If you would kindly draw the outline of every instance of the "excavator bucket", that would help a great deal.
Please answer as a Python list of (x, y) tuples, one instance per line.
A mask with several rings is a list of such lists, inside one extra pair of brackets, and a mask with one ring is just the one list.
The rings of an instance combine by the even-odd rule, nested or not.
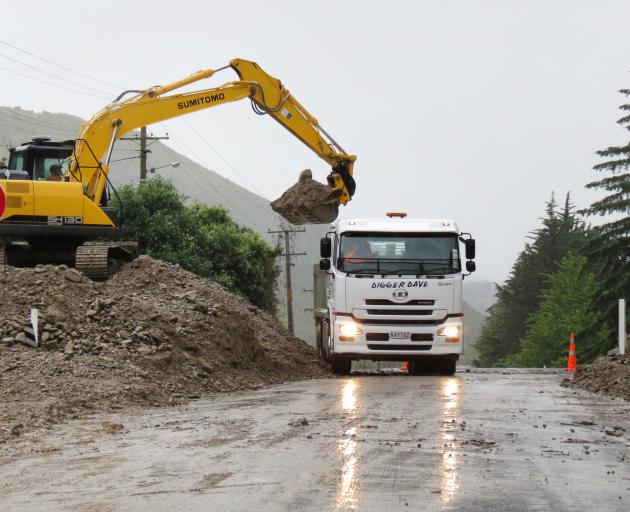
[(293, 224), (323, 224), (332, 222), (338, 217), (339, 201), (342, 191), (313, 180), (311, 170), (307, 169), (301, 172), (297, 183), (284, 192), (281, 197), (271, 203), (272, 209)]

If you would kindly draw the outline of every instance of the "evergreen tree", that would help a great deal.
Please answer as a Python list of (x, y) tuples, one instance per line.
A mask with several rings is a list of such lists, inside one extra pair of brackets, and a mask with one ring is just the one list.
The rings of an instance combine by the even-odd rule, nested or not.
[(596, 336), (582, 337), (584, 330), (600, 323), (599, 313), (593, 306), (592, 302), (598, 289), (595, 275), (584, 270), (586, 257), (570, 254), (563, 259), (557, 272), (546, 277), (547, 288), (542, 292), (540, 306), (527, 322), (527, 330), (522, 342), (520, 352), (503, 360), (502, 364), (509, 366), (534, 367), (549, 366), (562, 367), (566, 362), (569, 333), (576, 332), (581, 362), (600, 352), (602, 340), (606, 338), (601, 332)]
[(586, 233), (584, 226), (578, 219), (573, 210), (568, 193), (563, 207), (560, 211), (553, 195), (546, 205), (546, 215), (542, 220), (542, 226), (530, 235), (531, 242), (527, 244), (517, 259), (505, 284), (497, 287), (497, 301), (493, 307), (489, 309), (489, 315), (476, 346), (481, 354), (475, 363), (480, 366), (494, 366), (507, 356), (518, 353), (521, 347), (521, 341), (525, 334), (528, 318), (539, 308), (541, 292), (547, 287), (546, 276), (557, 271), (563, 258), (570, 252), (579, 252), (585, 241)]
[(185, 269), (218, 282), (230, 290), (246, 298), (252, 303), (273, 313), (276, 307), (275, 289), (279, 270), (276, 263), (278, 251), (250, 229), (238, 227), (223, 207), (211, 207), (197, 203), (187, 205), (184, 196), (180, 195), (172, 184), (160, 178), (145, 181), (141, 186), (127, 185), (121, 188), (114, 204), (124, 206), (124, 225), (130, 238), (138, 242), (140, 252), (162, 260), (180, 264)]
[[(587, 209), (583, 211), (586, 215), (606, 217), (606, 222), (593, 228), (593, 236), (586, 248), (586, 253), (592, 268), (598, 275), (601, 285), (596, 301), (603, 314), (602, 318), (609, 319), (610, 328), (615, 329), (613, 320), (616, 316), (617, 302), (619, 298), (630, 299), (630, 140), (625, 145), (610, 147), (596, 153), (606, 160), (594, 166), (594, 170), (606, 174), (602, 179), (586, 184), (587, 188), (606, 191), (607, 195), (594, 203)], [(626, 114), (616, 122), (630, 132), (630, 103), (625, 103), (619, 107)], [(615, 344), (614, 334), (611, 330), (609, 338), (609, 348)], [(627, 98), (630, 97), (630, 89), (623, 89), (619, 92)]]

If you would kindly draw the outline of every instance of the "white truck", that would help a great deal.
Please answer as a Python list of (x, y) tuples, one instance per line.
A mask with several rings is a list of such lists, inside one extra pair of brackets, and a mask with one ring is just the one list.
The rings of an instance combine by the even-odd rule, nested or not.
[[(475, 240), (467, 233), (460, 233), (455, 221), (443, 219), (410, 219), (403, 213), (388, 213), (385, 219), (349, 219), (336, 221), (320, 243), (321, 261), (314, 273), (315, 302), (314, 311), (317, 333), (317, 345), (320, 355), (332, 364), (333, 371), (338, 374), (349, 374), (352, 360), (407, 361), (409, 372), (415, 375), (434, 372), (444, 375), (454, 375), (456, 363), (464, 348), (463, 294), (463, 278), (475, 270)], [(460, 244), (464, 247), (466, 274), (462, 266)]]

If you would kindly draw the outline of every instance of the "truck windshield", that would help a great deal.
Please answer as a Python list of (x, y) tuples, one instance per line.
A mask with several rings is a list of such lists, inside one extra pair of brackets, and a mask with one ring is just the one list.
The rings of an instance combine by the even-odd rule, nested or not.
[(340, 247), (337, 260), (337, 269), (348, 273), (365, 274), (434, 275), (453, 274), (461, 271), (458, 238), (456, 234), (434, 233), (379, 233), (351, 232), (342, 234), (340, 240)]

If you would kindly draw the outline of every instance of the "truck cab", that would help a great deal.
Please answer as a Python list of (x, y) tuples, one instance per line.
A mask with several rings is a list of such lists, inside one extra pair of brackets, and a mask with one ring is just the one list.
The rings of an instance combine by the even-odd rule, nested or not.
[(350, 373), (351, 360), (408, 361), (410, 374), (430, 372), (451, 375), (455, 373), (456, 363), (464, 348), (463, 283), (464, 276), (475, 270), (475, 243), (471, 236), (460, 232), (456, 222), (446, 219), (408, 219), (404, 213), (393, 213), (382, 219), (350, 219), (337, 221), (321, 243), (321, 263), (315, 274), (315, 315), (318, 349), (323, 357), (332, 363), (334, 372), (342, 374)]

